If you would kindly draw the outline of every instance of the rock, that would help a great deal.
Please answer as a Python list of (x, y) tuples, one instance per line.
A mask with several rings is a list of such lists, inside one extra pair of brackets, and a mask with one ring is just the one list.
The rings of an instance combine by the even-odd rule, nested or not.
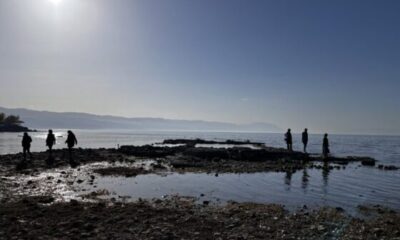
[(385, 166), (384, 169), (385, 170), (398, 170), (399, 168), (399, 167), (392, 165), (387, 165), (389, 166)]
[(38, 202), (44, 204), (48, 204), (54, 202), (55, 199), (51, 196), (44, 196), (37, 200)]
[(375, 166), (376, 160), (375, 160), (371, 158), (365, 157), (366, 158), (362, 158), (361, 163), (362, 165), (367, 166)]
[(324, 231), (325, 229), (326, 228), (322, 225), (318, 225), (318, 229), (317, 227), (318, 231)]
[(340, 207), (336, 207), (335, 209), (339, 212), (344, 212), (344, 209)]

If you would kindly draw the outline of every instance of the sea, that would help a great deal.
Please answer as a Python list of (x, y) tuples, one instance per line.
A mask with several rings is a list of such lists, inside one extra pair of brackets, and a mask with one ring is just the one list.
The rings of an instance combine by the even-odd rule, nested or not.
[[(382, 170), (375, 167), (361, 166), (358, 162), (347, 165), (345, 169), (334, 169), (327, 171), (319, 169), (306, 169), (292, 174), (271, 172), (247, 174), (198, 174), (194, 173), (157, 175), (153, 174), (138, 176), (134, 178), (116, 177), (105, 177), (97, 179), (97, 187), (106, 189), (119, 196), (128, 196), (133, 199), (144, 198), (157, 198), (169, 195), (177, 195), (199, 197), (203, 200), (219, 203), (230, 201), (245, 202), (274, 203), (282, 204), (290, 208), (295, 208), (306, 205), (313, 207), (329, 206), (341, 207), (353, 212), (361, 205), (380, 205), (400, 210), (400, 170)], [(78, 140), (78, 147), (85, 148), (116, 148), (123, 145), (142, 145), (160, 143), (165, 139), (188, 138), (199, 138), (211, 140), (224, 140), (229, 139), (262, 142), (271, 147), (285, 147), (283, 133), (206, 132), (144, 131), (103, 130), (73, 130)], [(329, 136), (331, 154), (338, 156), (368, 156), (377, 159), (379, 164), (400, 166), (400, 136), (344, 135), (333, 134)], [(20, 153), (22, 133), (0, 133), (0, 154)], [(45, 151), (46, 131), (30, 132), (33, 140), (31, 151)], [(319, 134), (309, 134), (309, 141), (308, 152), (314, 154), (320, 154), (322, 150), (322, 142), (323, 136)], [(54, 130), (57, 140), (56, 149), (65, 148), (66, 130)], [(300, 134), (293, 134), (293, 149), (301, 151), (302, 147)]]

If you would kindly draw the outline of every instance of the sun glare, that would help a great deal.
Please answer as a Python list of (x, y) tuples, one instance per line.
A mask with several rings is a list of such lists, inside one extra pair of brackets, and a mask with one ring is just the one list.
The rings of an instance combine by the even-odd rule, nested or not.
[(61, 3), (63, 1), (61, 0), (49, 0), (52, 4), (57, 5)]

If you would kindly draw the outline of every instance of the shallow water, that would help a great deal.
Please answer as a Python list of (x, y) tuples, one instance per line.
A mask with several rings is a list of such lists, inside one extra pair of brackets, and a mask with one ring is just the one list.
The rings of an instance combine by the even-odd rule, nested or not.
[[(400, 210), (400, 171), (386, 171), (380, 170), (375, 167), (359, 167), (357, 162), (340, 170), (335, 169), (328, 172), (320, 169), (310, 169), (289, 175), (282, 173), (228, 174), (221, 174), (217, 177), (205, 174), (169, 174), (165, 176), (153, 175), (141, 175), (134, 178), (116, 177), (96, 177), (95, 183), (96, 189), (84, 184), (75, 186), (80, 190), (84, 186), (88, 192), (100, 189), (106, 189), (118, 196), (129, 196), (133, 199), (159, 197), (176, 194), (196, 197), (205, 194), (200, 200), (211, 200), (216, 203), (231, 200), (243, 202), (247, 201), (284, 204), (290, 208), (306, 205), (311, 206), (338, 206), (353, 211), (358, 204), (379, 204)], [(211, 140), (224, 140), (229, 139), (265, 142), (267, 146), (284, 147), (283, 134), (257, 133), (221, 133), (187, 132), (159, 132), (75, 131), (79, 142), (79, 146), (84, 148), (115, 147), (119, 145), (139, 145), (156, 143), (171, 138), (201, 138)], [(400, 166), (400, 137), (382, 136), (368, 136), (330, 135), (331, 153), (338, 156), (370, 156), (376, 158), (382, 164)], [(20, 152), (20, 134), (12, 133), (0, 133), (0, 154)], [(46, 132), (31, 133), (33, 140), (32, 151), (43, 151)], [(319, 153), (322, 135), (310, 135), (309, 152)], [(56, 148), (64, 148), (65, 130), (56, 131), (58, 143)], [(294, 133), (294, 150), (301, 150), (300, 135)]]
[(341, 207), (351, 212), (355, 210), (358, 205), (373, 205), (378, 204), (400, 210), (400, 200), (399, 187), (397, 183), (400, 176), (399, 172), (386, 172), (386, 178), (377, 177), (383, 172), (375, 168), (361, 167), (353, 164), (345, 169), (334, 169), (326, 172), (320, 169), (309, 169), (297, 172), (291, 175), (286, 173), (277, 173), (233, 174), (220, 174), (216, 176), (212, 174), (193, 173), (179, 174), (174, 173), (163, 176), (153, 174), (147, 175), (141, 175), (133, 178), (117, 177), (102, 177), (96, 178), (95, 183), (98, 189), (106, 189), (116, 196), (129, 196), (134, 200), (140, 198), (159, 198), (163, 196), (176, 194), (184, 196), (200, 197), (200, 201), (207, 200), (218, 203), (222, 203), (231, 200), (241, 202), (276, 203), (283, 204), (291, 209), (306, 205), (310, 207), (327, 206)]

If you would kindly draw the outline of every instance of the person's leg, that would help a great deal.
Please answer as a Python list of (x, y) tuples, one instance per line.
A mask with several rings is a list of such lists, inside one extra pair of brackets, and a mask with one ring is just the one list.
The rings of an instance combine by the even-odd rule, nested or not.
[(27, 150), (29, 154), (30, 160), (32, 160), (33, 156), (30, 150), (30, 146)]
[(69, 158), (71, 163), (74, 162), (73, 158), (73, 154), (72, 147), (67, 148), (69, 149)]
[(26, 161), (26, 148), (23, 148), (23, 160)]

